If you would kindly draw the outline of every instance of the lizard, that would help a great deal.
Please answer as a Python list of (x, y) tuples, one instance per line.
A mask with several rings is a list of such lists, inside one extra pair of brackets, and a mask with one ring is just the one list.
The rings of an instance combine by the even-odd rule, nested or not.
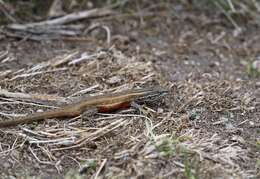
[(76, 103), (66, 105), (60, 108), (51, 110), (44, 112), (37, 112), (33, 114), (28, 115), (24, 117), (19, 117), (12, 119), (8, 120), (0, 121), (0, 128), (7, 127), (15, 126), (21, 124), (31, 123), (33, 122), (45, 120), (51, 118), (56, 118), (73, 117), (78, 116), (89, 111), (94, 112), (104, 113), (111, 112), (115, 111), (119, 109), (125, 109), (131, 107), (139, 108), (141, 104), (148, 104), (155, 103), (168, 93), (168, 90), (160, 88), (145, 88), (143, 89), (133, 89), (120, 92), (116, 93), (106, 94), (96, 96), (92, 96), (80, 101)]

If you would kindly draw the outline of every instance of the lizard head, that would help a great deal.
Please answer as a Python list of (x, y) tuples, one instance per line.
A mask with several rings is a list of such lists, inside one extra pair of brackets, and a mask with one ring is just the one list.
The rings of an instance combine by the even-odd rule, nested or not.
[(169, 91), (165, 89), (161, 88), (150, 88), (152, 89), (147, 89), (143, 90), (143, 95), (138, 96), (136, 100), (137, 102), (138, 104), (138, 102), (143, 103), (148, 103), (155, 104), (159, 102), (162, 98), (163, 97), (169, 93)]

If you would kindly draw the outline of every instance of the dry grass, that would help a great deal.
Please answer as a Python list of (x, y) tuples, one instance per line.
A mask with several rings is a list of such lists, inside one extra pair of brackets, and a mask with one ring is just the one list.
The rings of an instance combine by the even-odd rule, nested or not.
[[(14, 117), (54, 108), (58, 106), (80, 100), (84, 96), (115, 92), (136, 87), (163, 86), (171, 91), (162, 103), (153, 108), (144, 107), (148, 113), (143, 113), (130, 109), (111, 114), (96, 114), (86, 119), (79, 117), (61, 120), (51, 119), (41, 123), (25, 125), (13, 128), (0, 129), (0, 170), (2, 179), (12, 176), (29, 178), (33, 176), (45, 177), (86, 178), (127, 178), (131, 177), (160, 178), (254, 178), (260, 177), (259, 136), (259, 101), (254, 91), (247, 87), (245, 81), (234, 78), (224, 80), (221, 75), (231, 74), (228, 70), (232, 71), (232, 60), (239, 49), (235, 49), (227, 38), (235, 38), (242, 34), (233, 35), (223, 28), (216, 33), (208, 32), (206, 38), (203, 29), (182, 28), (180, 21), (197, 23), (195, 16), (187, 20), (182, 19), (174, 26), (164, 23), (176, 30), (173, 45), (167, 44), (172, 53), (167, 56), (168, 51), (161, 48), (150, 49), (153, 44), (144, 49), (138, 44), (133, 48), (122, 50), (114, 46), (104, 49), (99, 47), (86, 50), (85, 43), (82, 49), (62, 51), (62, 55), (57, 55), (53, 58), (48, 58), (43, 62), (17, 69), (13, 68), (6, 68), (0, 72), (0, 110), (1, 120), (9, 120)], [(192, 58), (184, 60), (180, 57), (201, 53), (200, 60), (203, 60), (203, 48), (210, 50), (220, 59), (220, 72), (216, 74), (211, 73), (212, 67), (197, 79), (192, 70), (188, 69), (188, 78), (184, 80), (179, 80), (173, 84), (160, 73), (154, 60), (161, 61), (170, 58), (172, 63), (176, 63), (176, 69), (167, 69), (172, 73), (184, 70), (177, 67), (177, 62), (192, 66)], [(220, 12), (226, 16), (229, 23), (236, 29), (242, 28), (236, 17), (238, 11), (243, 15), (250, 13), (245, 7), (250, 7), (257, 11), (257, 1), (250, 1), (253, 5), (242, 1), (217, 1)], [(0, 60), (3, 65), (19, 61), (16, 56), (6, 49), (0, 52)], [(251, 42), (246, 40), (242, 45), (247, 54), (250, 54)], [(137, 22), (146, 22), (144, 17), (133, 11)], [(147, 28), (146, 32), (152, 34), (157, 28)], [(108, 43), (110, 42), (111, 31), (106, 30)], [(209, 62), (200, 66), (202, 71)], [(150, 5), (146, 10), (158, 7)], [(201, 30), (201, 38), (196, 32)], [(189, 37), (193, 45), (189, 46)], [(252, 51), (257, 52), (256, 46)], [(117, 16), (125, 17), (121, 13)], [(200, 23), (204, 20), (198, 18)], [(167, 29), (159, 34), (164, 34)], [(229, 68), (226, 72), (224, 67)], [(255, 85), (256, 91), (259, 87)], [(256, 41), (257, 37), (251, 41)]]
[[(0, 83), (5, 96), (1, 98), (1, 109), (3, 117), (17, 116), (31, 110), (37, 111), (41, 108), (49, 108), (46, 104), (54, 103), (61, 104), (76, 100), (87, 93), (99, 93), (116, 91), (137, 86), (163, 85), (171, 89), (172, 93), (166, 100), (166, 106), (160, 106), (157, 112), (148, 108), (150, 115), (140, 114), (133, 114), (133, 110), (125, 111), (121, 114), (99, 114), (84, 120), (79, 117), (60, 121), (50, 120), (45, 123), (26, 125), (10, 129), (1, 129), (1, 160), (7, 159), (15, 164), (17, 175), (21, 174), (21, 163), (37, 164), (44, 171), (45, 166), (53, 168), (59, 173), (65, 173), (70, 176), (71, 172), (67, 173), (71, 162), (76, 164), (73, 168), (95, 178), (99, 175), (107, 177), (149, 176), (168, 177), (173, 176), (191, 178), (204, 178), (229, 176), (252, 177), (256, 171), (244, 171), (237, 162), (241, 161), (250, 162), (249, 151), (243, 147), (245, 143), (237, 138), (223, 140), (222, 136), (218, 133), (189, 127), (195, 123), (199, 124), (203, 121), (207, 121), (213, 125), (224, 125), (226, 121), (213, 117), (219, 114), (230, 117), (232, 112), (247, 114), (254, 109), (254, 100), (248, 93), (241, 97), (239, 81), (234, 83), (213, 81), (198, 83), (189, 81), (174, 84), (166, 83), (161, 76), (157, 74), (152, 64), (138, 55), (128, 56), (112, 47), (107, 51), (98, 51), (88, 55), (84, 52), (70, 52), (53, 60), (38, 64), (26, 69), (11, 72)], [(52, 98), (44, 98), (47, 94), (52, 94)], [(225, 128), (226, 131), (236, 129)], [(56, 91), (55, 95), (50, 91)]]

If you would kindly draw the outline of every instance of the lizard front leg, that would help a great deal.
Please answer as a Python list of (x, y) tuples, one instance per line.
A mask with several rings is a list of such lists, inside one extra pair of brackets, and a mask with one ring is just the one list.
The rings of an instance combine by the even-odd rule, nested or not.
[(81, 116), (80, 120), (81, 118), (81, 123), (84, 123), (82, 122), (87, 120), (92, 124), (90, 125), (94, 126), (94, 121), (89, 119), (91, 118), (90, 117), (94, 115), (98, 112), (98, 108), (96, 107), (92, 107), (90, 108), (89, 108), (85, 110), (82, 112), (81, 113), (80, 118)]
[(143, 107), (134, 101), (131, 102), (131, 107), (132, 107), (140, 112), (140, 114), (145, 114), (143, 115), (147, 116), (149, 115), (149, 111), (144, 109)]

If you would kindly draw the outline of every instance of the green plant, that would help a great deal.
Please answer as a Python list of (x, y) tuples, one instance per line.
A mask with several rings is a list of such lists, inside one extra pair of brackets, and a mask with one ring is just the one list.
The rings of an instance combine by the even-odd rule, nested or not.
[(253, 63), (248, 63), (246, 66), (246, 73), (251, 77), (259, 77), (260, 75), (260, 68), (259, 68)]
[(193, 171), (192, 170), (191, 165), (186, 157), (185, 161), (184, 172), (184, 176), (188, 179), (197, 179), (197, 177), (195, 176)]
[(175, 148), (174, 144), (176, 143), (170, 138), (167, 137), (163, 139), (155, 144), (157, 151), (159, 151), (160, 156), (167, 157), (168, 157), (172, 156), (175, 152), (174, 148)]

